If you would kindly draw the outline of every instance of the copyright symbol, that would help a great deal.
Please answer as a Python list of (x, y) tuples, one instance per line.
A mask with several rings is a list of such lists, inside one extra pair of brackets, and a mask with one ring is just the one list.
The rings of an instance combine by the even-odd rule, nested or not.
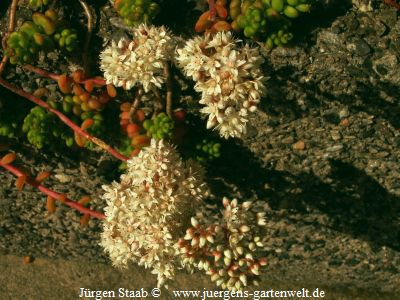
[(157, 288), (153, 288), (151, 291), (152, 296), (158, 298), (156, 297), (160, 297), (161, 293), (161, 290)]

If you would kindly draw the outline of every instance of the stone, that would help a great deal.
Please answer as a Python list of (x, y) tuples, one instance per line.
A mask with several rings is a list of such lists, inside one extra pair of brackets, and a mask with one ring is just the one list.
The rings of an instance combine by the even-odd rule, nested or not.
[(329, 152), (336, 152), (340, 151), (345, 147), (341, 144), (337, 144), (339, 145), (336, 145), (326, 148), (326, 151)]
[(337, 130), (332, 130), (331, 132), (331, 136), (334, 141), (340, 140), (342, 138), (341, 133)]
[(348, 43), (347, 43), (346, 47), (348, 50), (353, 52), (357, 55), (363, 56), (367, 55), (371, 53), (371, 48), (366, 41), (361, 38), (355, 37)]
[(375, 60), (372, 63), (373, 69), (382, 79), (389, 80), (392, 84), (393, 82), (399, 84), (400, 82), (400, 72), (398, 66), (399, 62), (397, 57), (394, 53), (388, 52), (387, 54), (380, 58)]
[(349, 122), (350, 123), (348, 119), (347, 118), (342, 120), (341, 120), (339, 124), (340, 126), (345, 127), (349, 126)]
[(300, 140), (300, 141), (297, 142), (292, 145), (292, 148), (296, 150), (303, 150), (307, 147), (306, 146), (305, 142)]
[(339, 118), (342, 119), (343, 119), (349, 116), (349, 111), (347, 107), (344, 108), (339, 111)]

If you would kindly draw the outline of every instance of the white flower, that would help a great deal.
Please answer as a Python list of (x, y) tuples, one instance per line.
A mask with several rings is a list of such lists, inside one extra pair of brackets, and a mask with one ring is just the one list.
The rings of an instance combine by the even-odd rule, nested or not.
[(174, 53), (175, 43), (175, 38), (163, 27), (148, 26), (142, 23), (139, 27), (133, 29), (133, 40), (129, 41), (123, 38), (117, 42), (113, 41), (100, 55), (101, 62), (100, 67), (104, 74), (107, 84), (111, 83), (118, 87), (123, 87), (128, 90), (137, 85), (142, 86), (145, 92), (159, 88), (165, 82), (165, 78), (163, 74), (163, 69), (168, 60), (172, 59)]
[(208, 116), (207, 128), (214, 128), (219, 130), (221, 137), (240, 137), (246, 132), (247, 112), (254, 112), (260, 99), (265, 94), (264, 79), (260, 65), (264, 62), (258, 48), (250, 48), (247, 44), (241, 47), (237, 44), (241, 41), (233, 39), (231, 32), (219, 32), (213, 36), (196, 37), (186, 42), (185, 46), (177, 51), (176, 61), (178, 66), (182, 68), (186, 76), (191, 77), (196, 83), (194, 89), (202, 94), (200, 104), (207, 105), (200, 111)]
[(127, 173), (121, 176), (121, 182), (103, 186), (105, 193), (102, 197), (108, 202), (105, 211), (106, 218), (103, 224), (103, 231), (101, 235), (101, 244), (109, 255), (114, 265), (119, 266), (125, 266), (131, 261), (152, 269), (152, 273), (157, 274), (159, 285), (174, 276), (175, 269), (176, 249), (175, 245), (184, 228), (190, 224), (190, 218), (196, 206), (200, 205), (207, 192), (203, 179), (204, 172), (199, 166), (192, 162), (183, 163), (173, 147), (161, 141), (152, 140), (150, 146), (142, 149), (138, 156), (131, 158), (127, 163)]
[(194, 268), (206, 271), (206, 274), (210, 275), (212, 280), (225, 289), (233, 291), (240, 290), (249, 284), (254, 283), (261, 270), (266, 264), (264, 249), (264, 243), (266, 231), (265, 211), (268, 205), (259, 201), (249, 201), (239, 204), (237, 200), (224, 198), (223, 203), (224, 207), (219, 217), (215, 213), (215, 206), (209, 207), (201, 206), (195, 216), (191, 218), (191, 226), (186, 231), (186, 235), (176, 243), (177, 252), (180, 256), (182, 265), (192, 272)]

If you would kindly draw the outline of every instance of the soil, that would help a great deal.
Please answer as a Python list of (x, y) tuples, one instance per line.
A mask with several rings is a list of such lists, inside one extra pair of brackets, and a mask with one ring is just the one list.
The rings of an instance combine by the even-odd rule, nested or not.
[[(150, 293), (152, 289), (156, 287), (156, 281), (150, 271), (132, 265), (129, 270), (120, 271), (112, 268), (108, 265), (81, 260), (67, 260), (40, 258), (29, 264), (24, 264), (21, 257), (2, 255), (0, 259), (0, 266), (2, 271), (0, 275), (0, 283), (2, 287), (0, 294), (1, 299), (30, 299), (34, 300), (49, 299), (79, 299), (80, 288), (95, 291), (114, 291), (118, 295), (119, 289), (136, 290), (144, 289)], [(318, 280), (318, 273), (304, 272), (303, 266), (292, 266), (288, 268), (272, 270), (262, 278), (259, 290), (268, 291), (272, 289), (286, 291), (308, 289), (311, 293), (317, 289), (326, 293), (324, 299), (335, 300), (355, 300), (372, 299), (393, 300), (399, 298), (393, 293), (383, 293), (373, 288), (359, 289), (340, 283), (330, 283), (326, 285)], [(160, 297), (156, 298), (149, 295), (146, 299), (180, 299), (174, 296), (173, 291), (216, 291), (215, 287), (205, 275), (195, 273), (191, 276), (179, 271), (175, 280), (168, 285), (168, 289), (162, 288)], [(118, 299), (131, 299), (128, 297), (118, 297)], [(248, 289), (250, 293), (257, 289)], [(95, 299), (89, 297), (80, 299)], [(251, 297), (238, 299), (253, 299)], [(319, 299), (314, 297), (309, 299)]]
[[(351, 7), (350, 1), (321, 1), (317, 9), (295, 32), (296, 39), (290, 47), (278, 48), (265, 53), (268, 95), (260, 105), (260, 110), (251, 117), (248, 133), (244, 138), (223, 142), (223, 157), (207, 166), (208, 180), (212, 193), (210, 201), (220, 201), (222, 196), (264, 200), (270, 205), (267, 211), (268, 243), (265, 250), (269, 262), (258, 289), (323, 289), (328, 299), (400, 299), (400, 155), (399, 106), (400, 84), (400, 20), (398, 11), (374, 0), (374, 10), (365, 12)], [(15, 178), (10, 174), (0, 171), (0, 299), (77, 299), (79, 288), (115, 290), (122, 286), (132, 290), (143, 288), (150, 290), (157, 283), (150, 271), (134, 266), (124, 272), (114, 269), (99, 245), (100, 222), (92, 219), (86, 229), (79, 227), (79, 213), (60, 206), (54, 215), (47, 215), (43, 196), (29, 186), (19, 193), (15, 188)], [(45, 183), (56, 191), (67, 193), (73, 200), (89, 193), (96, 200), (102, 192), (101, 185), (118, 178), (117, 163), (107, 155), (93, 151), (69, 152), (39, 151), (24, 142), (1, 138), (0, 142), (18, 153), (18, 163), (33, 174), (46, 169), (54, 174)], [(171, 290), (214, 290), (214, 286), (207, 277), (199, 273), (192, 275), (180, 272), (175, 281), (169, 283), (169, 291), (162, 289), (161, 299), (174, 299)], [(108, 10), (96, 8), (99, 27), (94, 38), (95, 47), (100, 47), (102, 39), (111, 39), (110, 31), (121, 35), (121, 28), (114, 27), (115, 15)], [(51, 83), (45, 80), (33, 79), (19, 68), (8, 68), (5, 77), (28, 90)], [(194, 111), (196, 98), (189, 81), (179, 77), (175, 78), (180, 87), (182, 103), (188, 100), (189, 110)], [(43, 59), (37, 63), (44, 69), (65, 58), (56, 55), (53, 62)], [(34, 263), (24, 265), (21, 258), (26, 255), (34, 257)], [(1, 89), (0, 102), (12, 96)], [(95, 200), (93, 208), (101, 210), (105, 204)], [(8, 19), (4, 14), (1, 24), (3, 32)], [(61, 69), (66, 69), (66, 63), (61, 63)], [(198, 117), (193, 117), (196, 122), (202, 122)]]

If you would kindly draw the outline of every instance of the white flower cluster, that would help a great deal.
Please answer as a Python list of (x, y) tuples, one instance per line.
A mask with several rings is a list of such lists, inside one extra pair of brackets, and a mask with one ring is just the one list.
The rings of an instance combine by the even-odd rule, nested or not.
[(183, 235), (196, 206), (202, 203), (202, 199), (207, 193), (206, 187), (201, 178), (202, 172), (197, 173), (191, 164), (184, 164), (173, 147), (161, 140), (159, 141), (152, 140), (150, 146), (142, 149), (138, 156), (132, 158), (128, 161), (127, 174), (121, 176), (121, 181), (102, 187), (106, 192), (103, 197), (107, 203), (105, 211), (106, 218), (103, 224), (103, 231), (101, 235), (101, 244), (110, 257), (115, 266), (126, 266), (130, 260), (151, 269), (152, 273), (157, 275), (159, 287), (163, 284), (165, 280), (173, 277), (175, 272), (176, 250), (176, 243), (179, 237)]
[(255, 202), (249, 201), (239, 204), (236, 199), (229, 201), (226, 197), (223, 200), (224, 209), (222, 212), (222, 219), (215, 215), (211, 209), (204, 209), (196, 214), (196, 217), (191, 219), (191, 227), (187, 229), (185, 237), (180, 239), (177, 244), (182, 260), (183, 266), (190, 270), (197, 268), (205, 271), (218, 286), (233, 291), (241, 290), (250, 284), (258, 285), (256, 276), (260, 274), (260, 269), (267, 264), (266, 259), (262, 257), (264, 245), (262, 240), (265, 235), (265, 211), (268, 205), (259, 201)]
[(264, 78), (260, 65), (265, 61), (257, 48), (250, 48), (247, 44), (239, 48), (239, 40), (235, 40), (230, 32), (219, 32), (214, 35), (207, 35), (200, 37), (196, 37), (186, 42), (185, 46), (177, 51), (176, 63), (184, 70), (186, 75), (196, 81), (195, 90), (202, 93), (200, 103), (205, 105), (201, 112), (209, 115), (207, 125), (208, 129), (214, 127), (219, 130), (221, 136), (225, 138), (242, 136), (246, 132), (247, 114), (256, 110), (261, 97), (265, 94)]
[(163, 27), (149, 26), (142, 24), (133, 30), (133, 40), (122, 39), (117, 42), (113, 41), (100, 55), (101, 62), (100, 67), (104, 74), (107, 84), (113, 84), (118, 87), (123, 87), (128, 90), (137, 85), (141, 85), (145, 92), (158, 88), (165, 82), (165, 78), (163, 71), (165, 64), (174, 56), (175, 42), (174, 37)]

